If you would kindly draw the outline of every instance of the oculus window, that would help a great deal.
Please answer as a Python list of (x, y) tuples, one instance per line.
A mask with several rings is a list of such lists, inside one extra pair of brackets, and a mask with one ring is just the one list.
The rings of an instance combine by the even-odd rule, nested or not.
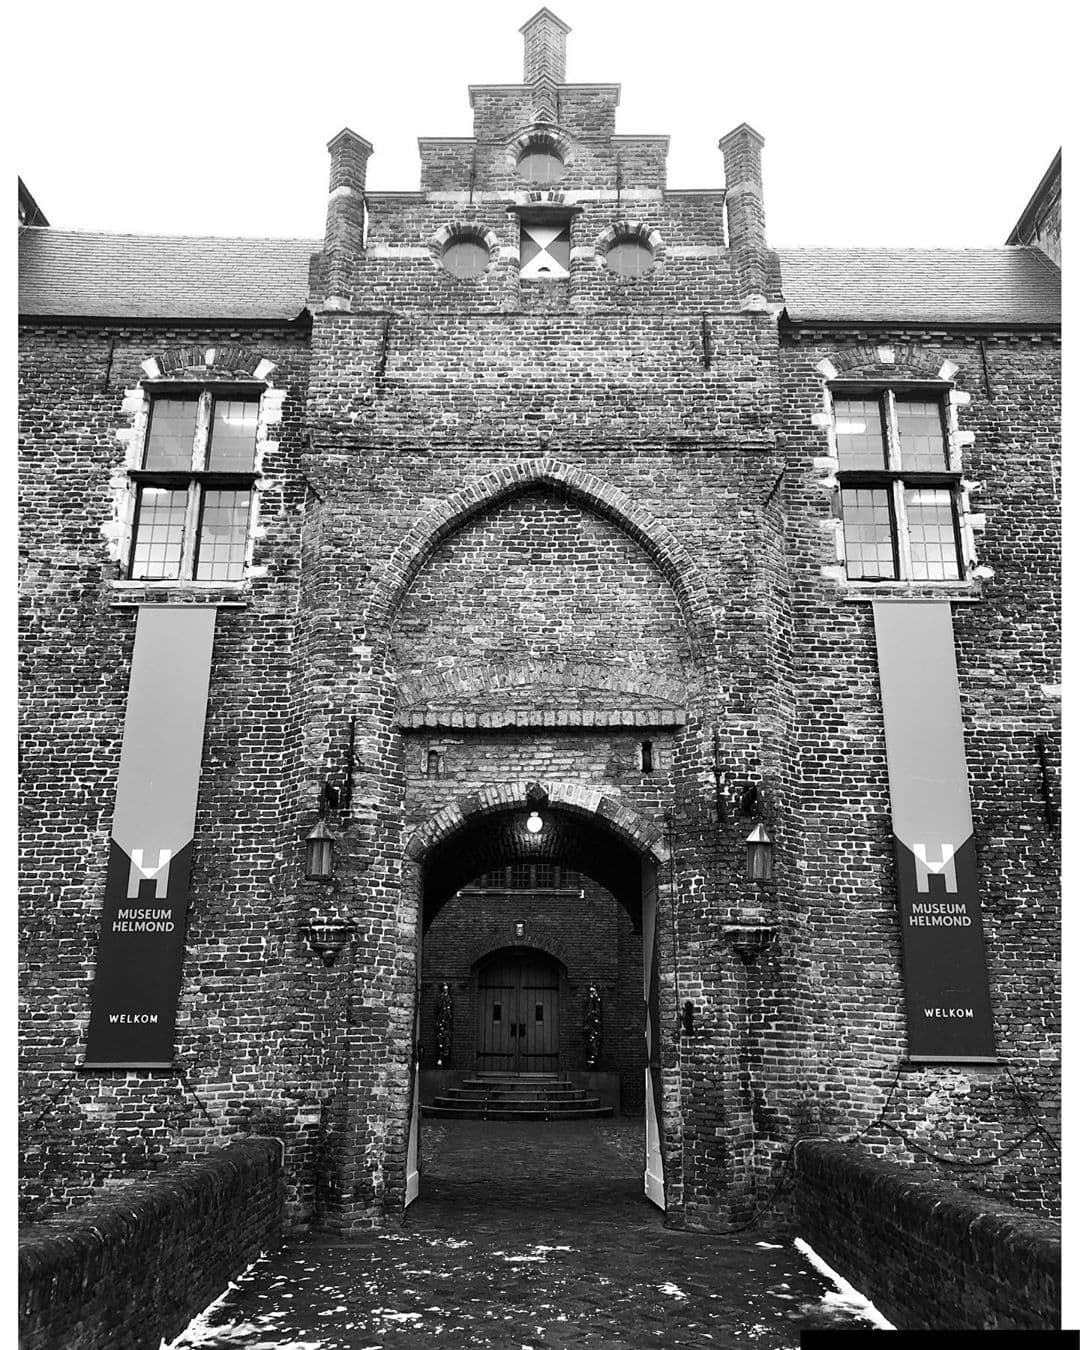
[(538, 222), (521, 221), (520, 277), (525, 280), (539, 280), (569, 277), (570, 256), (570, 222), (568, 218)]
[(451, 275), (459, 279), (476, 279), (483, 275), (490, 261), (490, 253), (485, 243), (478, 238), (463, 237), (451, 240), (443, 249), (441, 259), (442, 266)]
[(243, 578), (254, 489), (259, 397), (254, 392), (198, 389), (152, 397), (140, 468), (131, 473), (135, 489), (135, 505), (128, 578), (149, 581), (176, 580), (235, 581)]
[(607, 249), (604, 256), (604, 262), (608, 270), (617, 275), (625, 277), (636, 277), (643, 276), (651, 270), (655, 261), (653, 251), (644, 240), (637, 238), (621, 238), (612, 243)]
[(862, 581), (954, 581), (963, 579), (958, 509), (960, 475), (950, 451), (944, 394), (887, 390), (867, 391), (832, 390), (840, 513), (843, 525), (847, 578)]

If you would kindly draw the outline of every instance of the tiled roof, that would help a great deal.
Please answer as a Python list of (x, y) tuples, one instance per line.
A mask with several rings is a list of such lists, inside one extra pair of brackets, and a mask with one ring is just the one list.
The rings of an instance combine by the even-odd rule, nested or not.
[[(20, 229), (19, 313), (42, 316), (178, 319), (295, 319), (306, 306), (309, 256), (321, 248), (319, 239), (258, 239), (85, 233), (44, 228)], [(956, 250), (866, 249), (796, 249), (779, 251), (787, 313), (796, 322), (833, 321), (912, 323), (1060, 324), (1060, 271), (1036, 248), (1020, 247)]]
[(297, 239), (262, 239), (85, 233), (47, 228), (20, 229), (19, 309), (21, 314), (43, 316), (178, 319), (215, 318), (293, 320), (304, 310), (308, 292), (308, 265), (311, 254), (321, 248), (321, 241)]
[(1061, 322), (1060, 271), (1040, 250), (1026, 246), (971, 249), (785, 249), (779, 251), (787, 314), (795, 322), (829, 321), (1056, 325)]

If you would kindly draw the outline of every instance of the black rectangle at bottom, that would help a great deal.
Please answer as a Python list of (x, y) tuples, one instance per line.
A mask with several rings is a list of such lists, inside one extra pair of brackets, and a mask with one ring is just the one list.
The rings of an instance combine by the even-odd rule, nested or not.
[(1023, 1328), (994, 1330), (901, 1330), (882, 1333), (878, 1329), (807, 1329), (800, 1332), (800, 1350), (933, 1350), (967, 1350), (984, 1350), (998, 1344), (1004, 1348), (1006, 1336), (1013, 1338), (1011, 1343), (1024, 1346), (1024, 1350), (1074, 1350), (1080, 1345), (1080, 1330), (1035, 1330)]

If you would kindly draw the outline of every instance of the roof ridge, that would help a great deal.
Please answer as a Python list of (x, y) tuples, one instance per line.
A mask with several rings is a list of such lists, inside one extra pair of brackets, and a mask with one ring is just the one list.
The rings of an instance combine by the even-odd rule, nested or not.
[(993, 254), (997, 255), (1014, 254), (1026, 246), (1004, 245), (936, 246), (907, 245), (854, 246), (786, 246), (778, 245), (773, 248), (778, 253), (863, 254), (880, 256), (887, 253), (904, 254)]
[(1043, 250), (1036, 245), (1015, 245), (1010, 247), (1023, 249), (1040, 260), (1040, 266), (1048, 267), (1056, 279), (1060, 281), (1062, 268)]

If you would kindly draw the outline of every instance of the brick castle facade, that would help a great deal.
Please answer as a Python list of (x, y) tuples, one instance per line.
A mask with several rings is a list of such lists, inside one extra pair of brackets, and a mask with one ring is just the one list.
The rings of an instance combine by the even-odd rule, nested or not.
[[(22, 1068), (26, 1213), (40, 1217), (122, 1179), (251, 1133), (284, 1138), (293, 1214), (344, 1228), (395, 1218), (422, 1180), (421, 1074), (435, 1067), (437, 988), (452, 985), (455, 1068), (474, 1069), (484, 1036), (477, 992), (493, 960), (554, 962), (561, 1006), (555, 1070), (584, 1073), (583, 997), (593, 983), (603, 996), (601, 1069), (620, 1082), (623, 1110), (644, 1113), (650, 1194), (676, 1226), (718, 1228), (746, 1218), (773, 1190), (797, 1136), (849, 1137), (893, 1160), (929, 1166), (1033, 1210), (1055, 1210), (1058, 1083), (1059, 273), (1037, 249), (772, 251), (766, 241), (761, 136), (744, 123), (722, 138), (725, 189), (668, 188), (665, 137), (617, 134), (618, 85), (565, 82), (566, 25), (544, 9), (526, 24), (523, 81), (471, 88), (473, 136), (422, 139), (419, 190), (367, 191), (368, 141), (346, 129), (333, 140), (325, 240), (221, 240), (74, 234), (43, 225), (21, 231)], [(966, 771), (904, 768), (905, 719), (924, 706), (958, 744)], [(971, 826), (905, 841), (899, 819), (940, 788)], [(899, 615), (921, 635), (898, 682), (885, 667)], [(202, 748), (184, 781), (159, 744)], [(973, 1050), (949, 1020), (969, 1018), (982, 1038)]]

